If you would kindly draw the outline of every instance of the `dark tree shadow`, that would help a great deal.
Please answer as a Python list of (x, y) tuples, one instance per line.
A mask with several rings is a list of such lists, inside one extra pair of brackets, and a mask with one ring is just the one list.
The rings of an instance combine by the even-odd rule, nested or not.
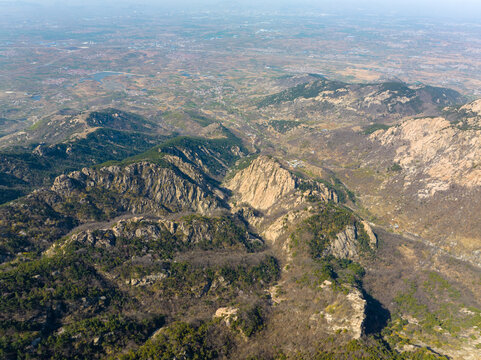
[(363, 290), (363, 296), (366, 301), (366, 317), (364, 323), (364, 331), (366, 335), (369, 335), (379, 333), (387, 324), (391, 317), (391, 315), (389, 311), (383, 307), (383, 305), (369, 294)]

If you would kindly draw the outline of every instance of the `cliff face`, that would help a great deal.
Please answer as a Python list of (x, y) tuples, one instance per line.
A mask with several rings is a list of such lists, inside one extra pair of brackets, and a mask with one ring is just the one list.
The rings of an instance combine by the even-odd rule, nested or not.
[(337, 234), (335, 239), (331, 242), (329, 248), (329, 252), (333, 255), (339, 258), (345, 258), (354, 259), (358, 257), (358, 244), (357, 237), (358, 239), (357, 231), (356, 227), (351, 225), (346, 227), (343, 231)]
[(328, 252), (338, 258), (344, 259), (359, 260), (361, 251), (360, 239), (362, 235), (361, 236), (361, 231), (366, 238), (362, 240), (366, 241), (366, 251), (368, 246), (373, 252), (377, 247), (377, 238), (370, 226), (367, 222), (363, 221), (361, 222), (356, 222), (352, 225), (348, 225), (340, 232), (336, 236), (330, 243), (328, 247)]
[[(331, 200), (337, 202), (337, 194), (322, 184), (312, 181), (308, 182), (300, 179), (282, 166), (278, 161), (266, 156), (260, 156), (254, 160), (250, 166), (245, 169), (238, 172), (232, 179), (227, 182), (226, 187), (234, 192), (237, 203), (246, 203), (257, 209), (265, 211), (282, 205), (282, 200), (291, 195), (287, 209), (294, 207), (304, 200), (301, 198), (309, 196), (317, 196), (321, 198), (325, 201)], [(301, 184), (308, 185), (303, 188)]]
[(478, 122), (478, 126), (481, 119), (481, 98), (470, 103), (463, 105), (459, 110), (460, 112), (464, 112), (467, 116), (469, 118), (474, 118), (471, 122), (473, 123)]
[[(275, 159), (265, 156), (260, 156), (252, 162), (250, 166), (239, 172), (227, 183), (227, 187), (233, 192), (233, 197), (241, 204), (242, 214), (246, 213), (242, 203), (246, 203), (252, 207), (263, 211), (265, 218), (253, 216), (248, 217), (252, 225), (256, 226), (261, 232), (264, 238), (272, 244), (276, 244), (279, 239), (284, 239), (290, 228), (301, 223), (317, 211), (316, 201), (323, 203), (337, 203), (338, 198), (335, 191), (329, 189), (323, 184), (304, 180), (299, 178), (286, 169)], [(368, 223), (364, 221), (349, 220), (350, 225), (346, 225), (334, 238), (329, 241), (327, 252), (339, 258), (359, 259), (361, 235), (366, 243), (365, 245), (375, 251), (377, 244), (377, 238)]]
[(15, 133), (10, 140), (5, 138), (0, 138), (0, 149), (3, 145), (15, 147), (15, 152), (7, 149), (0, 154), (0, 203), (7, 202), (29, 193), (33, 190), (43, 186), (50, 186), (54, 178), (60, 174), (109, 161), (119, 161), (146, 151), (167, 138), (159, 134), (160, 128), (136, 115), (110, 109), (104, 111), (70, 115), (57, 114), (40, 121), (29, 130), (23, 133), (26, 138), (15, 140)]
[[(374, 155), (365, 159), (365, 163), (380, 171), (384, 170), (375, 163), (382, 162), (390, 169), (393, 164), (398, 168), (385, 172), (389, 175), (380, 181), (379, 192), (374, 191), (370, 194), (380, 196), (367, 207), (377, 215), (384, 216), (385, 220), (390, 223), (394, 230), (408, 231), (429, 241), (455, 256), (478, 266), (481, 264), (479, 251), (481, 242), (480, 234), (481, 224), (475, 214), (479, 213), (481, 205), (478, 199), (481, 192), (481, 116), (479, 112), (481, 101), (477, 100), (462, 107), (445, 109), (443, 117), (411, 119), (402, 122), (397, 126), (393, 126), (386, 130), (379, 130), (370, 135), (370, 144), (374, 149)], [(365, 187), (361, 190), (364, 194), (369, 194), (370, 190)], [(370, 202), (369, 196), (365, 196), (366, 201)], [(383, 209), (382, 214), (376, 209)]]
[(298, 179), (285, 169), (276, 161), (266, 156), (260, 156), (247, 168), (238, 173), (227, 183), (227, 187), (238, 195), (239, 201), (247, 203), (257, 209), (265, 210), (271, 207), (281, 198), (294, 191), (298, 183)]
[[(174, 167), (166, 167), (144, 161), (124, 166), (111, 166), (98, 169), (91, 169), (85, 168), (67, 175), (62, 175), (56, 179), (51, 189), (66, 199), (72, 197), (72, 195), (93, 190), (110, 192), (124, 207), (126, 211), (134, 213), (142, 213), (146, 212), (161, 213), (167, 211), (193, 211), (204, 213), (219, 206), (220, 202), (212, 192), (212, 188), (205, 182), (199, 183)], [(202, 179), (199, 174), (197, 179)]]
[(481, 185), (481, 169), (478, 165), (481, 157), (481, 130), (474, 126), (461, 128), (442, 117), (408, 120), (395, 127), (391, 127), (387, 130), (380, 130), (371, 135), (372, 140), (379, 143), (388, 150), (392, 148), (395, 152), (394, 161), (398, 162), (403, 169), (407, 181), (415, 181), (420, 179), (425, 184), (425, 188), (419, 193), (420, 197), (432, 196), (438, 191), (447, 190), (451, 184), (455, 184), (471, 188)]

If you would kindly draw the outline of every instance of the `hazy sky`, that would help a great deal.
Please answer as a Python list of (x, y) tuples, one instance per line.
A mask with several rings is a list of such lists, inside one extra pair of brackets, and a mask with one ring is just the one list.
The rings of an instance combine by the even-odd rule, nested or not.
[(246, 10), (253, 9), (291, 12), (295, 11), (304, 12), (309, 11), (342, 12), (355, 12), (360, 10), (364, 13), (368, 12), (380, 14), (391, 14), (451, 18), (466, 18), (481, 24), (481, 0), (234, 0), (101, 0), (0, 0), (0, 14), (2, 10), (2, 3), (29, 4), (38, 4), (50, 7), (54, 4), (54, 8), (63, 8), (67, 6), (75, 6), (86, 7), (90, 5), (107, 8), (134, 7), (144, 8), (150, 6), (161, 8), (174, 8), (178, 10), (210, 10), (214, 11), (225, 8)]

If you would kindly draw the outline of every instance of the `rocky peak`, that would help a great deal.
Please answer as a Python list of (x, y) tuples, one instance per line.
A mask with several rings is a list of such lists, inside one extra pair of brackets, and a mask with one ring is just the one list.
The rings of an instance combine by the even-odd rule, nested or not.
[(302, 180), (285, 168), (276, 160), (268, 156), (259, 156), (245, 169), (240, 171), (231, 179), (227, 182), (226, 187), (234, 192), (237, 198), (238, 203), (246, 203), (256, 209), (265, 211), (277, 207), (285, 207), (288, 209), (295, 207), (305, 202), (307, 198), (314, 196), (325, 201), (338, 201), (337, 194), (322, 184), (312, 180)]
[(273, 206), (279, 199), (295, 190), (298, 183), (298, 179), (286, 169), (281, 166), (279, 162), (268, 156), (258, 156), (249, 167), (237, 173), (227, 184), (227, 188), (235, 192), (239, 197), (239, 202), (245, 202), (257, 209), (265, 210)]

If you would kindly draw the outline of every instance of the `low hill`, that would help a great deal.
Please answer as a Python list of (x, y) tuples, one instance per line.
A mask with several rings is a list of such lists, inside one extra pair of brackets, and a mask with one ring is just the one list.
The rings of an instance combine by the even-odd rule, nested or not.
[(275, 113), (276, 117), (288, 120), (300, 119), (304, 121), (314, 121), (319, 118), (336, 122), (365, 123), (371, 121), (381, 121), (423, 114), (430, 115), (440, 113), (444, 107), (462, 103), (465, 99), (457, 92), (450, 89), (428, 86), (410, 86), (401, 82), (388, 82), (372, 84), (351, 84), (322, 78), (316, 80), (300, 84), (264, 98), (258, 104), (259, 109), (265, 114)]

